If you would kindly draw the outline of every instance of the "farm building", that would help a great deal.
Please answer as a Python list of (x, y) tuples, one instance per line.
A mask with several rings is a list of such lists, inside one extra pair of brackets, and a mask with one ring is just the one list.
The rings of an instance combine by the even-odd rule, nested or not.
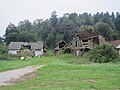
[(62, 51), (63, 49), (65, 53), (72, 53), (78, 55), (80, 55), (84, 53), (84, 51), (89, 50), (91, 50), (94, 46), (99, 45), (106, 44), (107, 43), (105, 38), (99, 33), (97, 31), (93, 30), (89, 29), (91, 30), (87, 30), (81, 31), (75, 35), (75, 36), (71, 42), (66, 45), (66, 46), (61, 49)]
[(54, 53), (56, 53), (56, 54), (60, 52), (58, 51), (62, 51), (67, 44), (64, 40), (59, 41), (56, 45), (56, 48), (54, 49)]
[(43, 44), (40, 40), (40, 42), (33, 42), (35, 43), (27, 42), (11, 42), (9, 45), (9, 49), (8, 53), (11, 54), (17, 54), (28, 55), (41, 56), (43, 55)]
[(120, 55), (120, 40), (113, 40), (115, 41), (110, 41), (110, 43), (118, 52)]

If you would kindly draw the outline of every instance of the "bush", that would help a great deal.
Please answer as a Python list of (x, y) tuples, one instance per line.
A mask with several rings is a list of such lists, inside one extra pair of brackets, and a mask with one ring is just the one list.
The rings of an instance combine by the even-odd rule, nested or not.
[(112, 46), (108, 45), (100, 45), (102, 46), (98, 46), (94, 48), (90, 51), (90, 60), (94, 62), (105, 63), (112, 62), (116, 62), (118, 56), (117, 52)]
[(0, 54), (0, 60), (6, 60), (7, 58), (7, 54), (6, 53), (4, 54)]
[(0, 43), (0, 60), (6, 60), (7, 59), (8, 47), (4, 45), (1, 45)]

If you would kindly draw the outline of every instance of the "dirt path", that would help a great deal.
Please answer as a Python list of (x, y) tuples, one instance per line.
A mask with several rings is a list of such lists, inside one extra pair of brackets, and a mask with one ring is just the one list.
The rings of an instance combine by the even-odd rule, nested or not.
[(12, 82), (14, 82), (18, 80), (18, 82), (21, 77), (22, 77), (22, 78), (27, 76), (28, 74), (32, 73), (38, 69), (46, 65), (42, 65), (40, 66), (35, 66), (37, 67), (33, 66), (29, 66), (24, 68), (13, 70), (2, 72), (0, 74), (0, 86), (5, 85), (10, 85), (10, 82), (14, 81)]

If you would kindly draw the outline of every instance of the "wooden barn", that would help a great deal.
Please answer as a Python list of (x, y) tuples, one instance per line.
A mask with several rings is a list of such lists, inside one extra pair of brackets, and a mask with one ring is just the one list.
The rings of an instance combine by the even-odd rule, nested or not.
[(94, 30), (90, 29), (91, 30), (87, 30), (81, 31), (75, 35), (75, 36), (71, 42), (70, 41), (67, 45), (66, 44), (64, 48), (61, 49), (63, 49), (65, 53), (72, 53), (77, 55), (81, 55), (85, 52), (83, 51), (91, 50), (94, 46), (99, 45), (106, 44), (107, 43), (106, 40), (101, 34)]

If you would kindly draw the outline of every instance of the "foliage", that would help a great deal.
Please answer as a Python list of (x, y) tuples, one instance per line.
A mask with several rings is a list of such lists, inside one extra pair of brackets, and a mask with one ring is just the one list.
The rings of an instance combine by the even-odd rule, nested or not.
[(3, 39), (0, 35), (0, 44), (3, 44)]
[(6, 27), (6, 31), (4, 36), (5, 40), (5, 42), (7, 45), (12, 41), (19, 41), (24, 42), (26, 41), (35, 42), (40, 40), (44, 42), (46, 47), (47, 48), (51, 49), (55, 48), (55, 44), (61, 40), (63, 40), (67, 42), (69, 42), (72, 40), (76, 33), (80, 31), (80, 30), (89, 29), (94, 29), (99, 32), (105, 37), (109, 40), (111, 40), (120, 39), (120, 16), (119, 12), (110, 14), (108, 12), (104, 13), (99, 13), (92, 15), (89, 13), (78, 14), (76, 13), (67, 13), (62, 16), (63, 17), (59, 17), (58, 18), (56, 10), (51, 13), (51, 17), (45, 20), (41, 19), (34, 20), (34, 22), (33, 23), (28, 20), (20, 21), (18, 25), (16, 27), (15, 25), (11, 23)]
[(6, 60), (7, 58), (8, 49), (7, 46), (3, 45), (0, 44), (0, 60)]
[(98, 46), (94, 48), (90, 51), (90, 60), (94, 62), (102, 63), (115, 62), (116, 62), (118, 55), (118, 54), (114, 48), (112, 46), (108, 45), (100, 45), (102, 46)]

